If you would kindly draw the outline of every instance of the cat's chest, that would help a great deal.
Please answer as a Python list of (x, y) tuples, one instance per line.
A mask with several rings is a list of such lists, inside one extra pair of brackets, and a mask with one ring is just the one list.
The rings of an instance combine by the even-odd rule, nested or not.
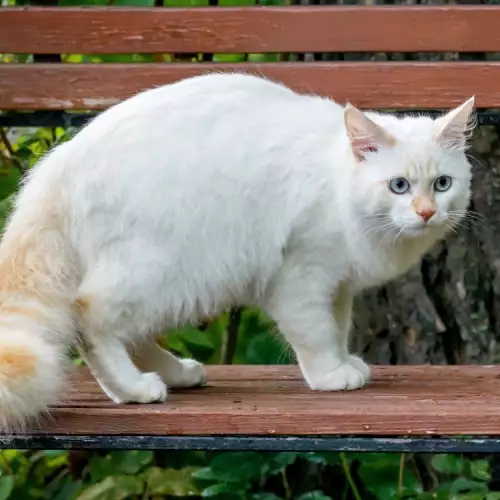
[(349, 265), (349, 280), (353, 289), (357, 291), (381, 285), (390, 281), (405, 273), (413, 263), (406, 257), (395, 254), (374, 253), (366, 256), (361, 260), (356, 260)]

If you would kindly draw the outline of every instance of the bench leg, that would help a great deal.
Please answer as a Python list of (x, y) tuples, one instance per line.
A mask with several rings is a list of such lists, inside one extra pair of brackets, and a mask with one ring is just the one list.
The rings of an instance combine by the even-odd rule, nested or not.
[(205, 384), (206, 380), (206, 373), (203, 364), (191, 359), (180, 359), (168, 351), (159, 346), (155, 341), (146, 341), (135, 346), (133, 357), (134, 361), (139, 368), (144, 371), (157, 372), (168, 387), (177, 388), (183, 388), (200, 386)]
[(142, 403), (148, 403), (165, 401), (167, 397), (167, 388), (157, 373), (141, 373), (132, 361), (123, 343), (117, 338), (107, 335), (99, 335), (90, 339), (86, 336), (79, 348), (80, 353), (89, 367), (104, 392), (116, 403), (127, 403), (131, 402)]

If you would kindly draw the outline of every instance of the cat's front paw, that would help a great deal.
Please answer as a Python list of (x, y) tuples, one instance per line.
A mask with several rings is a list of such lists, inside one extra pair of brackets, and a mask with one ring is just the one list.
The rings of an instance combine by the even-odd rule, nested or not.
[(371, 370), (369, 366), (359, 357), (354, 355), (349, 355), (348, 358), (348, 362), (353, 366), (363, 373), (363, 374), (365, 378), (365, 382), (368, 382), (371, 378)]
[(126, 403), (147, 403), (164, 402), (167, 398), (167, 387), (158, 374), (154, 373), (142, 373), (140, 380), (130, 387), (128, 393), (121, 398), (119, 402)]
[(364, 365), (355, 366), (351, 359), (343, 363), (334, 369), (314, 378), (314, 380), (309, 379), (309, 384), (312, 390), (327, 391), (354, 390), (363, 387), (369, 380), (369, 369), (361, 359), (352, 357), (356, 359), (355, 363), (360, 362)]
[(203, 386), (206, 382), (206, 373), (204, 365), (192, 359), (181, 359), (182, 367), (182, 372), (179, 379), (172, 387), (183, 388)]

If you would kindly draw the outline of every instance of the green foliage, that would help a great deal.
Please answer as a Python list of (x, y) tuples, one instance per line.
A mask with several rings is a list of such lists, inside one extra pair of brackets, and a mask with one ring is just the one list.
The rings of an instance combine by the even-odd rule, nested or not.
[[(150, 500), (162, 498), (196, 498), (268, 500), (378, 500), (500, 500), (500, 492), (489, 491), (490, 470), (489, 461), (482, 459), (472, 459), (458, 455), (437, 455), (431, 458), (430, 467), (424, 471), (418, 467), (412, 455), (390, 454), (294, 453), (216, 452), (163, 452), (123, 451), (104, 454), (86, 453), (85, 464), (75, 471), (75, 458), (70, 451), (27, 452), (7, 450), (0, 455), (0, 500), (14, 499), (95, 500)], [(424, 491), (420, 476), (423, 472), (436, 477), (435, 486)]]

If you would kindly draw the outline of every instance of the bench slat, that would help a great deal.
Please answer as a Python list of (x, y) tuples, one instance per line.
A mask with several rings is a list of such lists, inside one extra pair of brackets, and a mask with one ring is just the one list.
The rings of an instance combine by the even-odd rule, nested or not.
[(245, 71), (266, 76), (286, 84), (297, 90), (332, 97), (341, 102), (348, 100), (359, 107), (381, 109), (436, 109), (447, 108), (459, 104), (472, 95), (476, 95), (476, 104), (478, 108), (500, 107), (500, 63), (449, 62), (445, 63), (305, 63), (239, 64), (235, 65), (217, 64), (48, 64), (0, 65), (0, 110), (49, 110), (104, 109), (142, 90), (212, 70), (225, 71)]
[(72, 389), (41, 427), (30, 430), (29, 435), (66, 434), (94, 436), (113, 435), (239, 436), (243, 435), (262, 436), (295, 435), (299, 436), (332, 435), (428, 436), (433, 435), (500, 435), (500, 367), (454, 366), (410, 366), (374, 367), (373, 382), (364, 389), (352, 392), (314, 392), (307, 389), (296, 366), (215, 366), (208, 369), (208, 387), (197, 389), (172, 391), (166, 404), (154, 405), (115, 405), (109, 402), (85, 370), (77, 371)]
[(285, 7), (209, 8), (184, 9), (172, 8), (4, 8), (0, 9), (0, 52), (25, 53), (78, 53), (97, 54), (101, 53), (222, 52), (305, 52), (398, 51), (402, 52), (435, 51), (487, 52), (500, 50), (500, 6), (394, 6), (356, 7), (315, 6), (311, 7)]

